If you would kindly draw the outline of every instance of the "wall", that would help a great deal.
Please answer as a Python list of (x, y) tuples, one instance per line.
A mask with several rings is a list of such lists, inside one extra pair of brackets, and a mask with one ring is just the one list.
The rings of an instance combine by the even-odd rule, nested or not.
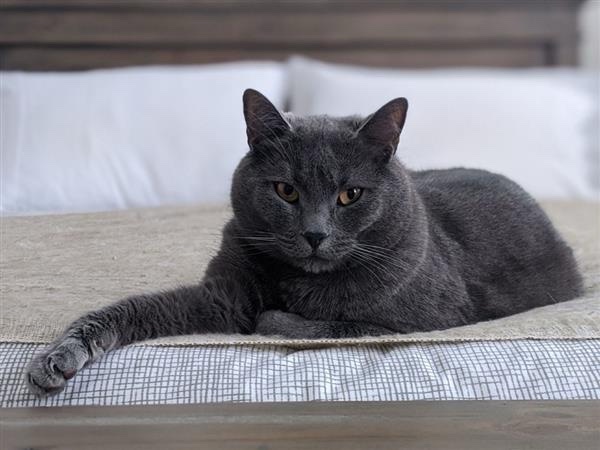
[(587, 0), (582, 7), (579, 19), (580, 31), (582, 39), (579, 54), (580, 62), (582, 66), (590, 68), (600, 69), (600, 35), (599, 31), (600, 25), (600, 0)]

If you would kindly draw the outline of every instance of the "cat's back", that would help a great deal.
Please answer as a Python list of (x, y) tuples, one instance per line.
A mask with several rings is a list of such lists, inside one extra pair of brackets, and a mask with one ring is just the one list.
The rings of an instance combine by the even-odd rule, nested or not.
[(506, 224), (506, 219), (513, 218), (515, 213), (523, 214), (514, 225), (520, 225), (529, 219), (550, 223), (541, 209), (530, 195), (516, 183), (504, 176), (479, 169), (454, 168), (452, 169), (417, 171), (410, 172), (411, 177), (418, 192), (430, 214), (441, 218), (449, 216), (462, 216), (470, 222), (480, 219), (497, 221)]
[[(517, 197), (530, 198), (528, 194), (517, 184), (505, 176), (480, 169), (461, 168), (440, 169), (417, 171), (411, 171), (410, 174), (419, 193), (424, 197), (428, 198), (432, 195), (444, 195), (450, 197), (458, 196), (462, 198), (466, 195), (474, 196), (480, 201), (491, 201), (501, 194), (509, 194)], [(492, 199), (487, 194), (492, 194)]]
[(479, 169), (457, 168), (453, 169), (417, 171), (410, 173), (417, 191), (425, 206), (430, 220), (436, 223), (449, 236), (460, 243), (474, 247), (480, 246), (484, 248), (501, 246), (505, 248), (517, 242), (524, 240), (530, 241), (528, 247), (535, 244), (543, 245), (560, 239), (550, 220), (534, 199), (516, 183), (504, 176)]
[(520, 186), (506, 177), (483, 170), (457, 168), (455, 169), (419, 171), (409, 173), (426, 209), (434, 238), (440, 241), (452, 241), (460, 250), (464, 273), (469, 274), (467, 282), (471, 296), (485, 297), (490, 318), (505, 315), (504, 306), (506, 301), (498, 302), (491, 299), (501, 297), (500, 291), (514, 299), (526, 298), (522, 305), (513, 305), (512, 312), (552, 302), (573, 298), (581, 292), (582, 281), (572, 251), (559, 234), (546, 214), (533, 198)]

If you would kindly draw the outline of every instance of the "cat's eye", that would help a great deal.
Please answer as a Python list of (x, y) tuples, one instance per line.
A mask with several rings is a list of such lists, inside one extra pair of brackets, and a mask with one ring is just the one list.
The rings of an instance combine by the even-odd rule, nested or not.
[(275, 189), (278, 195), (284, 200), (290, 203), (293, 203), (297, 201), (299, 197), (299, 194), (296, 189), (292, 186), (286, 183), (282, 182), (276, 182), (275, 185)]
[(339, 195), (337, 201), (339, 205), (343, 206), (347, 206), (357, 201), (360, 197), (362, 193), (362, 188), (355, 187), (342, 191)]

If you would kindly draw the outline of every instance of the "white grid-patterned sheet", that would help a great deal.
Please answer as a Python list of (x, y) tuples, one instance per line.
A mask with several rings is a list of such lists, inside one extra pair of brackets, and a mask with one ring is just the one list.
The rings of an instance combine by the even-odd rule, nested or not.
[(600, 399), (600, 340), (559, 340), (537, 341), (511, 341), (421, 344), (332, 348), (301, 350), (278, 347), (223, 346), (201, 347), (159, 347), (133, 346), (114, 351), (79, 373), (58, 396), (38, 400), (27, 392), (22, 380), (22, 373), (27, 361), (43, 346), (31, 344), (0, 343), (0, 407), (87, 405), (180, 404), (212, 402), (324, 401), (360, 400), (364, 401), (494, 399), (508, 400), (531, 399)]

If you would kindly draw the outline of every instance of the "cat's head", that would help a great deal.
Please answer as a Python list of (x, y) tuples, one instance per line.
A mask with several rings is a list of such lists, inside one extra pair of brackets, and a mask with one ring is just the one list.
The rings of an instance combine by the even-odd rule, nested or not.
[(382, 253), (378, 248), (387, 245), (403, 219), (402, 204), (407, 199), (410, 188), (405, 170), (394, 156), (408, 107), (406, 98), (392, 100), (366, 119), (356, 117), (334, 118), (327, 116), (296, 117), (290, 114), (281, 114), (261, 93), (249, 89), (244, 93), (243, 102), (250, 150), (240, 163), (233, 179), (232, 202), (241, 238), (252, 253), (264, 252), (309, 272), (327, 271), (353, 261), (358, 263), (369, 254)]

